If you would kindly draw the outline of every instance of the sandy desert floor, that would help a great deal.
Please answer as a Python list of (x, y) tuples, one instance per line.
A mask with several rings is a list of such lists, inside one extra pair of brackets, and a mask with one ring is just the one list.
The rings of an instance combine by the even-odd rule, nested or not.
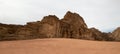
[(120, 42), (107, 42), (91, 41), (85, 40), (73, 39), (57, 38), (53, 38), (49, 39), (42, 39), (28, 40), (12, 41), (4, 41), (0, 42), (0, 54), (120, 54)]

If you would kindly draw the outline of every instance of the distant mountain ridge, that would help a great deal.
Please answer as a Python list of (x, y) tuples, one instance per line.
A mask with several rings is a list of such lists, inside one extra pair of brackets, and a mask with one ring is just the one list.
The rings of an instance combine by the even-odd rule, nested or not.
[(63, 19), (60, 20), (57, 16), (53, 15), (49, 15), (44, 17), (43, 18), (41, 21), (33, 22), (29, 22), (25, 25), (14, 25), (0, 24), (0, 40), (16, 40), (27, 39), (42, 38), (68, 38), (83, 39), (93, 40), (108, 41), (120, 41), (120, 38), (117, 37), (120, 37), (120, 35), (115, 36), (117, 35), (114, 34), (118, 33), (116, 34), (120, 33), (120, 31), (115, 32), (111, 33), (104, 33), (95, 28), (88, 28), (84, 20), (79, 14), (70, 12), (69, 10), (65, 15)]

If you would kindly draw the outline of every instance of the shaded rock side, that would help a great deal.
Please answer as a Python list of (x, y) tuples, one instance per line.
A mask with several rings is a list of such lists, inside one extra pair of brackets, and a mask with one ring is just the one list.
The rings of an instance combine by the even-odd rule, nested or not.
[(18, 29), (24, 26), (20, 25), (16, 25), (8, 24), (10, 25), (0, 23), (0, 39), (1, 41), (6, 40), (17, 40), (18, 38), (17, 34), (16, 36), (15, 34), (17, 30)]
[(95, 28), (90, 28), (90, 29), (92, 33), (92, 38), (93, 36), (94, 40), (105, 41), (113, 41), (114, 40), (111, 36), (110, 38), (111, 33), (108, 33), (102, 32)]
[(70, 27), (68, 32), (70, 33), (70, 37), (73, 38), (80, 38), (91, 39), (91, 35), (92, 37), (90, 30), (88, 29), (86, 24), (82, 17), (78, 14), (77, 13), (73, 13), (69, 11), (68, 11), (64, 17), (61, 21), (66, 23), (69, 24), (69, 28)]
[(38, 30), (38, 34), (41, 34), (49, 38), (52, 38), (59, 37), (59, 21), (58, 17), (57, 17), (54, 15), (48, 15), (50, 16), (46, 16), (41, 20)]
[(119, 27), (113, 31), (112, 34), (111, 36), (110, 34), (111, 37), (115, 39), (115, 41), (120, 41), (120, 27)]

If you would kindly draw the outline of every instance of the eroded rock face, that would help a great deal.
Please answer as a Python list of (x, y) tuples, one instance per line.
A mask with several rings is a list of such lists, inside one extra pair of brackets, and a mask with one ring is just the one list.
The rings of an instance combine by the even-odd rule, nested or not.
[(83, 19), (79, 14), (70, 12), (69, 10), (61, 21), (66, 23), (69, 24), (69, 28), (68, 31), (69, 29), (68, 33), (69, 32), (71, 37), (74, 38), (81, 38), (92, 39), (90, 38), (91, 34), (90, 36), (91, 33), (89, 29), (88, 29), (86, 24), (85, 23)]
[(93, 34), (92, 36), (93, 36), (95, 40), (102, 40), (102, 32), (95, 28), (90, 28), (90, 29)]
[(0, 27), (0, 34), (2, 35), (3, 34), (7, 34), (8, 33), (8, 29), (4, 27)]
[(116, 41), (120, 41), (120, 27), (119, 27), (113, 31), (111, 37), (115, 39)]
[(73, 25), (74, 28), (75, 26), (77, 30), (80, 26), (81, 27), (87, 28), (87, 26), (85, 22), (81, 16), (79, 14), (70, 12), (69, 10), (65, 15), (63, 19), (62, 20), (62, 21), (67, 23)]
[[(33, 22), (29, 22), (25, 25), (12, 25), (0, 24), (0, 40), (15, 40), (26, 39), (41, 38), (71, 38), (82, 39), (97, 40), (105, 41), (112, 40), (112, 42), (115, 38), (116, 40), (120, 40), (120, 33), (119, 35), (120, 29), (115, 30), (112, 34), (113, 36), (110, 37), (111, 33), (104, 33), (95, 28), (91, 28), (89, 29), (86, 24), (82, 17), (79, 14), (70, 12), (69, 10), (65, 15), (64, 18), (60, 20), (57, 16), (53, 15), (49, 15), (44, 17), (43, 18), (41, 21)], [(114, 39), (112, 38), (114, 37)]]
[(59, 28), (59, 21), (58, 17), (57, 17), (54, 15), (48, 15), (50, 16), (45, 16), (42, 20), (40, 24), (39, 31), (38, 30), (39, 34), (42, 34), (49, 38), (53, 38), (58, 36), (58, 32), (57, 32)]
[(21, 25), (13, 25), (1, 24), (0, 22), (0, 40), (16, 40), (18, 38), (16, 34), (15, 36), (15, 34), (18, 28), (24, 27)]

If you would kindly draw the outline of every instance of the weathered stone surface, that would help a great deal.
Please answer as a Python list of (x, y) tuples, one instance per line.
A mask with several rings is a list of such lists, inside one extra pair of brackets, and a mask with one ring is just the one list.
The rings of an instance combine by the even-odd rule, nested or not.
[(49, 38), (53, 38), (58, 36), (59, 22), (58, 16), (57, 18), (55, 15), (48, 15), (50, 16), (45, 16), (41, 21), (39, 29), (38, 33), (39, 31), (39, 34), (42, 34), (48, 37)]
[(16, 40), (18, 38), (16, 34), (15, 36), (15, 34), (18, 28), (22, 27), (24, 26), (18, 25), (13, 25), (9, 24), (11, 25), (3, 24), (0, 23), (0, 40)]
[(102, 38), (102, 32), (95, 28), (90, 28), (91, 31), (93, 35), (91, 36), (93, 36), (95, 40), (101, 40)]
[(80, 26), (81, 27), (87, 28), (87, 26), (85, 22), (81, 16), (79, 14), (70, 12), (69, 10), (65, 15), (63, 19), (62, 20), (62, 21), (67, 23), (73, 25), (74, 28), (75, 26), (77, 30)]
[(111, 37), (111, 33), (104, 33), (95, 28), (91, 28), (89, 29), (86, 24), (82, 17), (79, 14), (70, 12), (69, 10), (65, 15), (63, 19), (60, 20), (57, 16), (53, 15), (49, 15), (44, 17), (41, 21), (33, 22), (29, 22), (25, 25), (14, 25), (0, 24), (0, 40), (15, 40), (26, 39), (41, 38), (69, 38), (84, 39), (94, 40), (107, 41), (120, 40), (120, 33), (119, 35), (120, 29), (115, 30), (112, 34), (112, 35)]
[(8, 29), (4, 27), (0, 27), (0, 34), (7, 34), (8, 33)]
[(94, 40), (107, 41), (113, 41), (114, 40), (111, 36), (110, 38), (111, 33), (108, 33), (102, 32), (95, 28), (90, 28), (91, 32), (92, 32), (92, 36), (94, 39)]
[[(70, 29), (69, 27), (68, 31), (69, 30), (68, 32), (70, 33), (70, 37), (73, 38), (80, 38), (91, 39), (90, 36), (91, 33), (90, 33), (89, 29), (88, 29), (86, 24), (85, 23), (83, 19), (79, 14), (70, 12), (69, 10), (61, 21), (65, 22), (65, 23), (69, 24)], [(67, 34), (67, 36), (68, 36), (68, 35)]]
[(111, 37), (115, 39), (116, 41), (120, 41), (120, 27), (119, 27), (113, 31)]

